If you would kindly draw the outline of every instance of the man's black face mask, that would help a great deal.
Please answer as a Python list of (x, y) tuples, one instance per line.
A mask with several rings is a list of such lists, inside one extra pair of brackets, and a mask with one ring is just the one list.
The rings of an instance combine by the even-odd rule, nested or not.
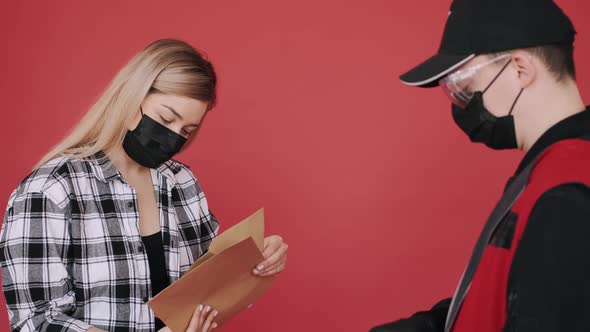
[(455, 123), (467, 134), (472, 142), (484, 143), (488, 147), (498, 150), (507, 149), (514, 149), (518, 148), (514, 119), (512, 115), (514, 108), (524, 89), (522, 89), (516, 98), (507, 116), (498, 117), (493, 114), (484, 106), (483, 95), (493, 84), (504, 71), (510, 63), (510, 60), (496, 76), (488, 86), (481, 92), (475, 92), (473, 97), (464, 109), (453, 103), (452, 112)]

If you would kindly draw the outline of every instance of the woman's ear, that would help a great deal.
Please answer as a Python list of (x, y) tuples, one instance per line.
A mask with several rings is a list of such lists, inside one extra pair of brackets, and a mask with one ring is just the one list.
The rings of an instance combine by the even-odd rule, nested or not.
[(139, 111), (134, 115), (133, 115), (131, 120), (128, 122), (129, 124), (127, 129), (129, 130), (133, 130), (138, 126), (143, 114), (141, 113), (143, 112)]
[(512, 64), (515, 68), (517, 70), (518, 78), (521, 88), (526, 88), (532, 84), (535, 80), (537, 76), (537, 69), (536, 64), (533, 57), (529, 52), (525, 51), (514, 51), (512, 54)]

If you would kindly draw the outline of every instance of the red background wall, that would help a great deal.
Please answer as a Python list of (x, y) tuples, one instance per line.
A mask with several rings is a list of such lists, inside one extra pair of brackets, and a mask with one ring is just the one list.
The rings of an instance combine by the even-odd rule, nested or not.
[[(496, 153), (469, 143), (452, 122), (449, 103), (438, 89), (427, 91), (403, 87), (396, 76), (436, 50), (451, 1), (427, 0), (399, 1), (331, 1), (303, 0), (288, 2), (274, 0), (157, 2), (133, 1), (4, 1), (0, 13), (1, 112), (0, 129), (1, 155), (0, 204), (5, 207), (9, 194), (39, 158), (73, 126), (118, 70), (136, 53), (156, 38), (168, 37), (182, 38), (208, 53), (220, 75), (220, 101), (194, 145), (178, 158), (191, 165), (203, 185), (215, 213), (225, 229), (262, 205), (267, 209), (268, 233), (281, 233), (290, 245), (289, 267), (269, 293), (252, 308), (227, 325), (222, 331), (363, 331), (376, 324), (410, 314), (452, 294), (481, 226), (522, 154), (515, 152)], [(584, 97), (590, 93), (590, 41), (589, 2), (563, 0), (559, 2), (571, 16), (580, 32), (577, 44), (578, 71)], [(7, 315), (2, 306), (0, 325), (7, 330)]]

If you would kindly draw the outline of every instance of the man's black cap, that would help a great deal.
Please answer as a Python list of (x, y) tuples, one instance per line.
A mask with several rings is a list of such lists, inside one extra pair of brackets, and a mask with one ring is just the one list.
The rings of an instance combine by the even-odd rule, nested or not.
[(516, 49), (556, 44), (570, 44), (574, 42), (576, 32), (571, 21), (563, 11), (551, 0), (455, 0), (452, 4), (438, 53), (410, 71), (400, 76), (401, 81), (407, 85), (421, 87), (431, 87), (438, 86), (439, 80), (477, 55), (493, 53)]

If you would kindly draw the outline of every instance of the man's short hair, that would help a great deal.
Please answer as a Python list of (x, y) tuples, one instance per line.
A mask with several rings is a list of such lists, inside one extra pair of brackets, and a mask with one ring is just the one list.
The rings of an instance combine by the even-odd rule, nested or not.
[[(574, 59), (574, 46), (570, 43), (565, 44), (556, 44), (533, 47), (524, 49), (530, 52), (542, 61), (557, 81), (560, 82), (568, 78), (576, 80), (576, 73)], [(489, 54), (493, 57), (508, 53), (506, 52), (500, 52)]]
[(565, 79), (570, 78), (576, 81), (576, 73), (574, 59), (574, 46), (570, 43), (565, 44), (558, 44), (535, 47), (528, 49), (530, 51), (541, 60), (547, 67), (550, 73), (552, 73), (557, 80), (559, 82)]

